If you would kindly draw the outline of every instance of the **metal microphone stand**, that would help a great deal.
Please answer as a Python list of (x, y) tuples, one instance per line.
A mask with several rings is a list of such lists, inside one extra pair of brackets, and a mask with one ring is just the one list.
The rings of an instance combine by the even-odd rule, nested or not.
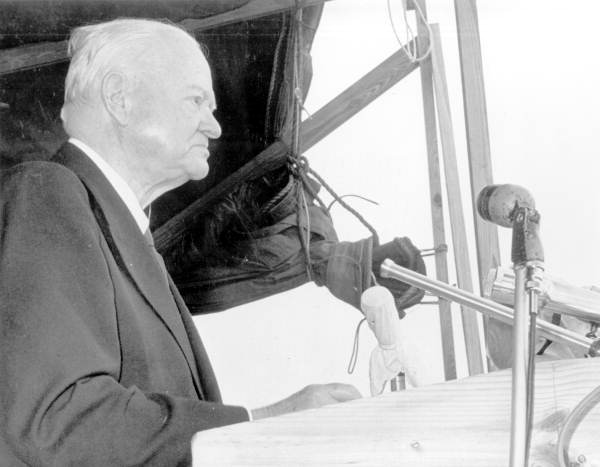
[[(513, 327), (514, 321), (514, 312), (511, 308), (437, 280), (429, 278), (410, 269), (398, 265), (389, 259), (385, 259), (382, 264), (380, 270), (381, 277), (400, 281), (426, 291), (439, 297), (461, 304), (507, 324)], [(591, 357), (600, 357), (600, 340), (596, 340), (559, 326), (541, 320), (536, 322), (536, 329), (540, 336), (550, 340), (572, 346)]]
[(535, 335), (535, 324), (538, 308), (538, 297), (541, 292), (544, 254), (538, 233), (540, 216), (536, 210), (530, 208), (517, 206), (513, 214), (512, 259), (515, 276), (512, 383), (510, 467), (522, 467), (527, 466), (533, 414)]

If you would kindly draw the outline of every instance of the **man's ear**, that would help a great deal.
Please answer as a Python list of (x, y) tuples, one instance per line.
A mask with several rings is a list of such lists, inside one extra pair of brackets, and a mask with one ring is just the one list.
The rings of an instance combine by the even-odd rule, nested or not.
[(108, 113), (121, 125), (127, 125), (131, 109), (130, 81), (126, 75), (121, 72), (111, 72), (106, 75), (102, 81), (102, 86), (101, 90), (103, 103)]

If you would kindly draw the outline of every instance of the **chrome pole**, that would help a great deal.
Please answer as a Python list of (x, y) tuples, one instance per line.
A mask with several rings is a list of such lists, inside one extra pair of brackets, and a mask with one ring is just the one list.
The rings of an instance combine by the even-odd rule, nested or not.
[(527, 266), (524, 264), (515, 266), (515, 293), (513, 327), (512, 381), (511, 388), (511, 426), (510, 467), (525, 467), (527, 456), (526, 442), (527, 436), (527, 379), (528, 357), (528, 320), (529, 298), (526, 292)]
[[(474, 309), (486, 315), (494, 318), (512, 326), (514, 317), (512, 309), (505, 306), (437, 280), (432, 279), (396, 264), (391, 259), (387, 259), (382, 263), (380, 271), (381, 277), (394, 279), (409, 284), (439, 297), (447, 299)], [(593, 340), (564, 328), (557, 326), (545, 321), (537, 320), (536, 329), (541, 336), (554, 341), (576, 346), (586, 353), (590, 351)]]

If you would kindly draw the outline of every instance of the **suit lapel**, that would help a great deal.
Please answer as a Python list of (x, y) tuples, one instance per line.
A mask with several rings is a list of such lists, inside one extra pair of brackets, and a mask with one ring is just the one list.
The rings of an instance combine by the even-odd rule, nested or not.
[[(92, 161), (73, 145), (66, 143), (52, 160), (65, 166), (77, 174), (92, 195), (100, 210), (96, 216), (107, 241), (120, 267), (125, 269), (141, 293), (169, 330), (181, 349), (188, 363), (198, 392), (202, 396), (198, 372), (189, 337), (190, 332), (186, 329), (182, 318), (175, 308), (173, 297), (163, 280), (163, 272), (146, 240), (125, 204), (105, 177)], [(177, 303), (177, 308), (183, 307), (187, 310), (185, 303)]]
[(195, 325), (192, 317), (186, 305), (177, 288), (169, 274), (168, 278), (170, 288), (181, 315), (182, 320), (195, 356), (198, 368), (202, 368), (202, 372), (198, 375), (204, 392), (204, 399), (215, 402), (221, 402), (221, 396), (214, 372), (207, 353), (201, 340), (197, 332), (195, 332)]

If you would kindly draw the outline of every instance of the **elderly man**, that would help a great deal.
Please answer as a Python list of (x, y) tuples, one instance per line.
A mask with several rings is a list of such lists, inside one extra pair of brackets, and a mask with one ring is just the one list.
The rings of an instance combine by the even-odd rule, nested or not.
[(220, 126), (212, 115), (216, 105), (209, 67), (196, 41), (184, 31), (171, 25), (145, 20), (119, 20), (75, 30), (70, 41), (71, 64), (67, 76), (62, 120), (70, 139), (50, 162), (23, 162), (2, 175), (0, 205), (0, 330), (0, 465), (183, 465), (190, 461), (190, 438), (201, 430), (360, 397), (355, 388), (341, 384), (310, 386), (274, 405), (250, 411), (222, 403), (211, 366), (188, 311), (152, 245), (144, 209), (161, 194), (191, 179), (203, 179), (208, 172), (209, 140), (220, 136)]

